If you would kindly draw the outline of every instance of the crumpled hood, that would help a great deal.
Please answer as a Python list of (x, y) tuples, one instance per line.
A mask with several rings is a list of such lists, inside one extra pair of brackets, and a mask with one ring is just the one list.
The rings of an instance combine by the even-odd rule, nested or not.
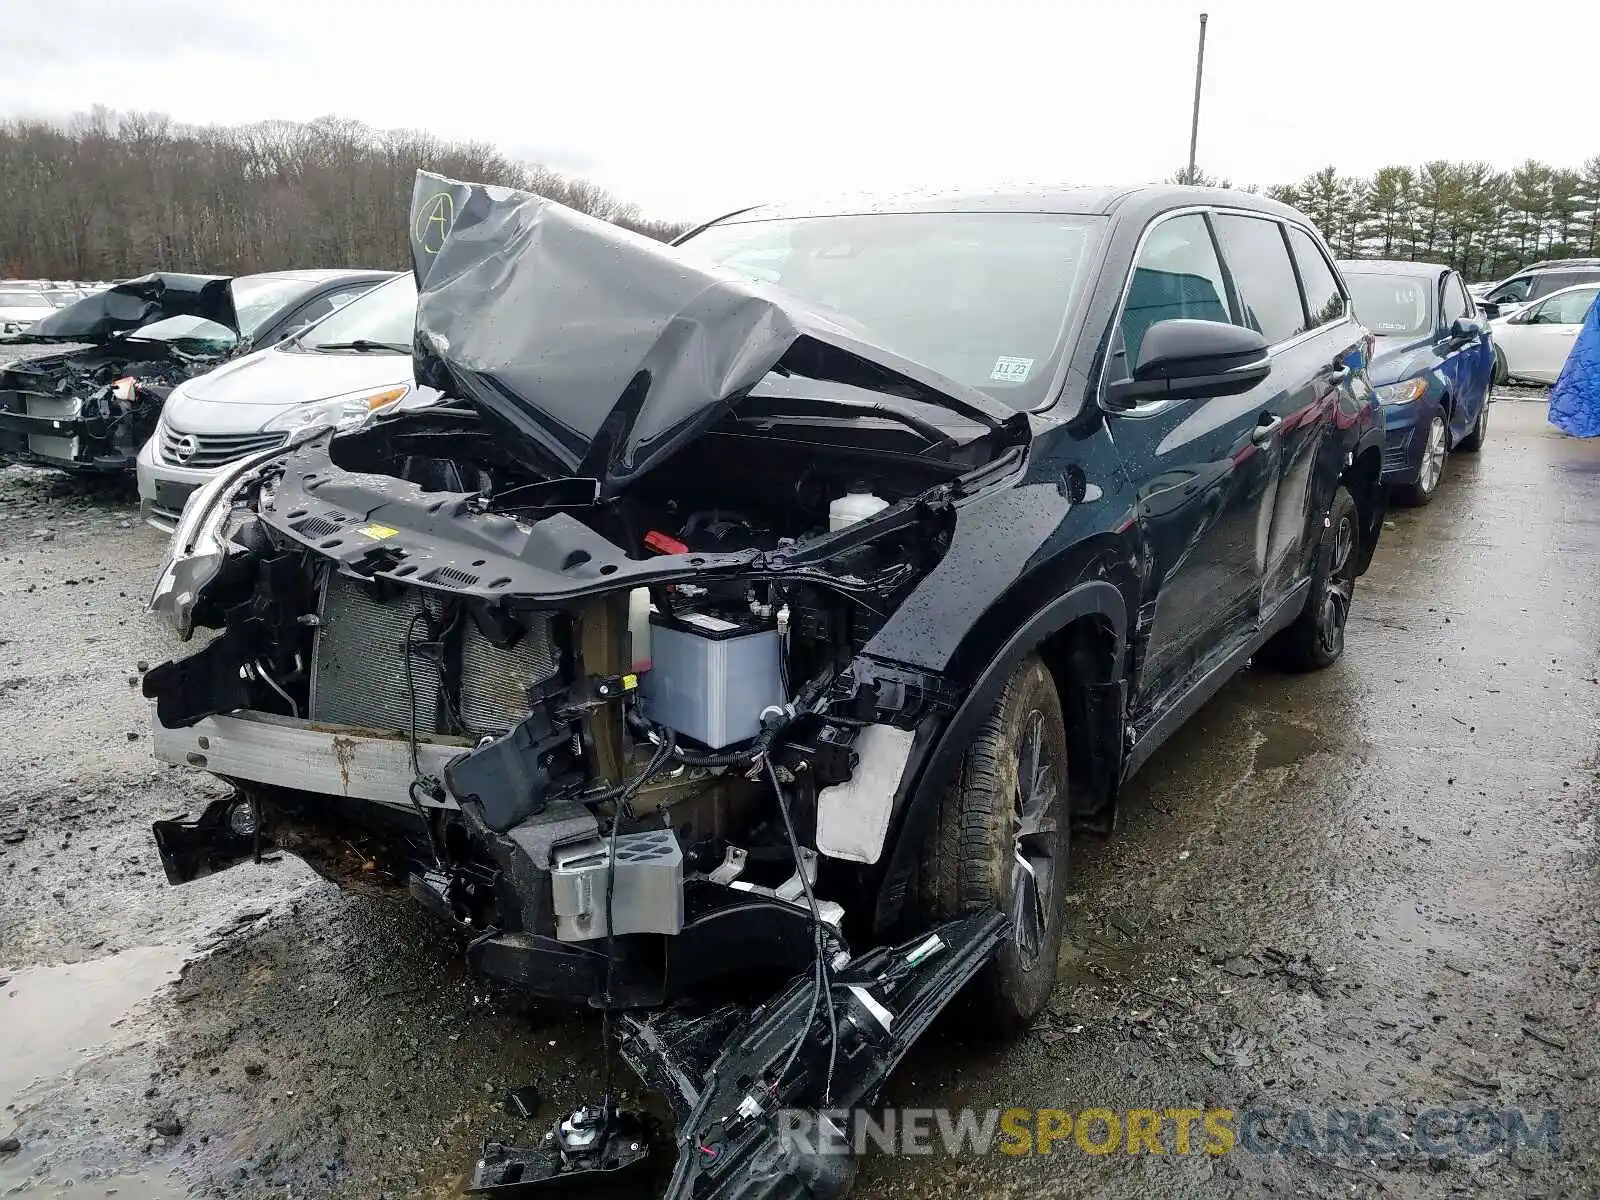
[(598, 497), (616, 494), (740, 403), (753, 387), (774, 370), (937, 405), (989, 426), (1026, 426), (1024, 416), (972, 388), (855, 337), (783, 292), (688, 261), (673, 248), (524, 191), (455, 181), (419, 170), (410, 215), (413, 260), (419, 288), (415, 357), (416, 380), (472, 404), (515, 436), (541, 469), (555, 477), (594, 479)]
[(171, 273), (155, 273), (121, 283), (55, 311), (35, 322), (24, 336), (30, 340), (44, 339), (99, 344), (169, 317), (184, 315), (202, 318), (224, 326), (237, 335), (239, 331), (229, 277)]

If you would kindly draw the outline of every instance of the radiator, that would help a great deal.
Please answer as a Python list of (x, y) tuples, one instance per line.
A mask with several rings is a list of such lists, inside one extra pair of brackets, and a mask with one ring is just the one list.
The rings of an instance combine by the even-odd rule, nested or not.
[[(49, 397), (30, 393), (26, 395), (26, 411), (29, 416), (74, 422), (80, 417), (81, 400), (71, 397)], [(28, 451), (39, 456), (69, 462), (77, 459), (80, 448), (79, 440), (74, 436), (64, 436), (41, 434), (29, 434)]]
[(554, 679), (560, 668), (549, 614), (535, 613), (528, 618), (528, 630), (516, 644), (506, 649), (497, 646), (484, 636), (470, 617), (466, 620), (461, 652), (461, 679), (458, 711), (462, 722), (473, 734), (502, 733), (530, 715), (528, 689)]
[[(422, 591), (408, 590), (388, 603), (379, 603), (357, 582), (335, 574), (324, 591), (312, 667), (310, 718), (315, 721), (404, 734), (412, 715), (404, 665), (407, 632), (416, 613), (425, 609), (437, 617), (440, 603)], [(529, 618), (527, 631), (513, 646), (501, 648), (486, 638), (469, 615), (461, 619), (459, 693), (453, 708), (466, 732), (478, 735), (503, 733), (530, 715), (529, 689), (546, 683), (559, 674), (559, 655), (553, 637), (553, 620), (548, 614), (536, 613)], [(444, 689), (435, 648), (411, 652), (411, 675), (416, 701), (416, 729), (419, 736), (457, 732), (440, 724), (441, 694)], [(428, 624), (418, 621), (414, 641), (428, 641)]]
[[(334, 574), (324, 591), (319, 613), (320, 623), (314, 651), (309, 702), (311, 720), (403, 734), (409, 727), (411, 708), (404, 658), (407, 632), (416, 613), (425, 609), (424, 593), (408, 590), (387, 604), (374, 600), (360, 583)], [(420, 735), (438, 733), (439, 698), (442, 688), (440, 672), (429, 651), (411, 653), (411, 677), (415, 690), (416, 731)], [(421, 643), (428, 639), (426, 622), (417, 622), (414, 638)]]

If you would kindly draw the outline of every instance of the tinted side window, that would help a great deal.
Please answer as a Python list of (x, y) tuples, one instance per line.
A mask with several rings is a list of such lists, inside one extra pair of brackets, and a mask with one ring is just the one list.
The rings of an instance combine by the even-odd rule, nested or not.
[(1443, 276), (1441, 306), (1441, 323), (1447, 330), (1454, 321), (1467, 315), (1470, 310), (1458, 276), (1451, 272)]
[(1303, 287), (1306, 308), (1310, 315), (1310, 327), (1315, 328), (1343, 317), (1347, 310), (1346, 301), (1331, 267), (1313, 239), (1303, 230), (1291, 225), (1288, 229), (1290, 243)]
[(1120, 349), (1114, 349), (1108, 378), (1125, 379), (1136, 365), (1143, 338), (1151, 326), (1162, 320), (1185, 318), (1231, 323), (1220, 263), (1205, 219), (1198, 213), (1171, 218), (1155, 225), (1147, 236), (1132, 274), (1120, 324)]
[(1258, 331), (1272, 344), (1287, 340), (1305, 330), (1306, 322), (1299, 287), (1279, 223), (1274, 220), (1219, 213), (1215, 218), (1218, 237), (1243, 308), (1243, 324)]

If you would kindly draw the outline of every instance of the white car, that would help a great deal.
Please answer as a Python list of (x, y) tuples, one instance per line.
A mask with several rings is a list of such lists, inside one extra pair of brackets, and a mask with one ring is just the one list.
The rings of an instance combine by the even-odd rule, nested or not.
[(1565, 288), (1529, 305), (1513, 315), (1490, 322), (1496, 352), (1495, 379), (1496, 384), (1518, 379), (1554, 384), (1570, 352), (1589, 309), (1600, 292), (1600, 282), (1591, 282)]
[(43, 291), (35, 287), (0, 284), (0, 334), (25, 333), (34, 322), (53, 313), (56, 309)]
[(436, 393), (415, 387), (412, 370), (411, 341), (416, 309), (416, 285), (408, 271), (361, 295), (294, 336), (179, 384), (167, 398), (154, 432), (138, 453), (136, 470), (142, 513), (147, 523), (166, 532), (175, 527), (190, 494), (242, 457), (284, 444), (294, 430), (308, 423), (326, 423), (349, 429), (379, 413), (433, 402)]

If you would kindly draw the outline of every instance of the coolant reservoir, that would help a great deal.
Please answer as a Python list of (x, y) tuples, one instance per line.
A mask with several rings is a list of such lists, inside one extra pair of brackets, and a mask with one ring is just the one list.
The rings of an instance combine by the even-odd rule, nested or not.
[(851, 492), (831, 502), (829, 512), (829, 531), (836, 531), (858, 521), (874, 515), (889, 506), (889, 501), (868, 492)]
[(650, 669), (652, 659), (649, 614), (652, 608), (648, 588), (636, 588), (629, 592), (628, 620), (631, 648), (631, 669), (635, 672), (642, 672)]

